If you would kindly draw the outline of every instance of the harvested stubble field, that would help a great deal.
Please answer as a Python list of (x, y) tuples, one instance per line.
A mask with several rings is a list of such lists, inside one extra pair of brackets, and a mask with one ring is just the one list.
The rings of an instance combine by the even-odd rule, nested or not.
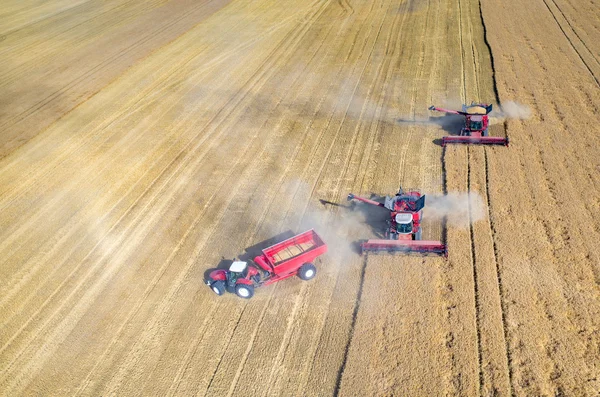
[[(0, 209), (0, 393), (4, 395), (499, 395), (597, 395), (600, 390), (600, 132), (600, 4), (595, 0), (480, 0), (336, 0), (236, 0), (68, 1), (6, 0), (0, 6)], [(471, 191), (458, 205), (458, 216), (426, 218), (425, 238), (447, 240), (450, 258), (379, 256), (359, 257), (350, 242), (373, 235), (372, 221), (354, 208), (321, 205), (320, 200), (344, 204), (346, 194), (393, 194), (399, 185), (418, 188), (431, 196)], [(262, 241), (315, 226), (328, 242), (331, 251), (318, 262), (318, 277), (307, 283), (294, 278), (262, 289), (248, 302), (231, 295), (218, 298), (203, 283), (204, 271)], [(460, 127), (445, 115), (427, 121), (429, 104), (452, 106), (472, 99), (504, 105), (504, 117), (492, 127), (492, 135), (508, 135), (511, 147), (439, 147), (439, 139)]]

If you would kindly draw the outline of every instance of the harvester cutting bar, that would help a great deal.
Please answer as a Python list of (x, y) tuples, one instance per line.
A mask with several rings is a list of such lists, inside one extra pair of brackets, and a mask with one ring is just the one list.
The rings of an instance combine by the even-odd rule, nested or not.
[(391, 253), (396, 252), (421, 254), (424, 255), (431, 254), (447, 256), (447, 247), (439, 241), (407, 240), (392, 240), (374, 239), (372, 240), (367, 240), (361, 244), (361, 253), (370, 252), (376, 253), (379, 252)]
[(481, 137), (473, 136), (446, 136), (442, 138), (442, 146), (445, 146), (447, 144), (480, 144), (499, 145), (508, 146), (508, 138), (501, 137), (479, 136)]

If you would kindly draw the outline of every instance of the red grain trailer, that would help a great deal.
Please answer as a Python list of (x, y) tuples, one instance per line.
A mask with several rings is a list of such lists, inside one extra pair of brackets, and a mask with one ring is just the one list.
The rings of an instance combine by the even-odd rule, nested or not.
[(327, 246), (318, 234), (312, 229), (262, 250), (262, 254), (254, 258), (250, 265), (244, 261), (233, 261), (228, 270), (222, 269), (213, 270), (205, 282), (217, 295), (223, 295), (225, 291), (237, 294), (240, 298), (250, 299), (254, 294), (254, 289), (261, 286), (271, 284), (297, 274), (302, 280), (310, 280), (316, 276), (316, 268), (312, 262), (327, 251)]

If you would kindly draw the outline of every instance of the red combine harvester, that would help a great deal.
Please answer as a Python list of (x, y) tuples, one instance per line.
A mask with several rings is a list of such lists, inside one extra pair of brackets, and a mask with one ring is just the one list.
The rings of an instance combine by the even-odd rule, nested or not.
[(425, 204), (425, 196), (416, 191), (411, 191), (405, 194), (401, 187), (399, 191), (394, 197), (386, 196), (384, 204), (372, 200), (356, 196), (350, 193), (347, 198), (350, 200), (357, 200), (369, 204), (385, 208), (390, 211), (390, 219), (387, 220), (388, 226), (385, 231), (385, 239), (372, 239), (361, 243), (361, 252), (396, 252), (426, 254), (434, 254), (447, 256), (447, 247), (439, 241), (425, 241), (421, 240), (422, 232), (421, 224), (422, 218), (422, 210)]
[(303, 280), (310, 280), (316, 276), (316, 268), (312, 262), (327, 251), (327, 246), (316, 232), (312, 229), (262, 250), (262, 254), (254, 258), (253, 262), (250, 266), (244, 261), (233, 261), (228, 270), (218, 269), (211, 271), (208, 278), (205, 282), (217, 295), (223, 295), (225, 291), (237, 294), (240, 298), (249, 299), (254, 295), (254, 288), (271, 284), (297, 274)]
[(430, 106), (428, 110), (442, 112), (452, 114), (463, 115), (465, 118), (465, 126), (462, 128), (459, 136), (446, 136), (442, 138), (442, 147), (449, 143), (456, 144), (476, 144), (499, 145), (508, 146), (508, 138), (500, 137), (492, 137), (488, 136), (488, 129), (489, 119), (488, 115), (492, 110), (492, 105), (475, 103), (469, 105), (462, 105), (462, 111), (452, 110)]

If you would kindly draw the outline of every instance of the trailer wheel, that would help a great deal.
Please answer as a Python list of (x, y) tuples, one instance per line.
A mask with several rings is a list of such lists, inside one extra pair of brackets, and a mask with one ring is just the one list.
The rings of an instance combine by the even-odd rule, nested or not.
[(254, 287), (250, 285), (242, 284), (238, 284), (235, 288), (236, 295), (244, 299), (251, 299), (254, 294)]
[(311, 263), (306, 263), (299, 268), (298, 274), (301, 279), (306, 281), (311, 279), (315, 277), (316, 275), (316, 267)]
[(211, 284), (211, 288), (215, 294), (219, 295), (220, 296), (224, 294), (225, 290), (225, 283), (222, 281), (216, 281)]

